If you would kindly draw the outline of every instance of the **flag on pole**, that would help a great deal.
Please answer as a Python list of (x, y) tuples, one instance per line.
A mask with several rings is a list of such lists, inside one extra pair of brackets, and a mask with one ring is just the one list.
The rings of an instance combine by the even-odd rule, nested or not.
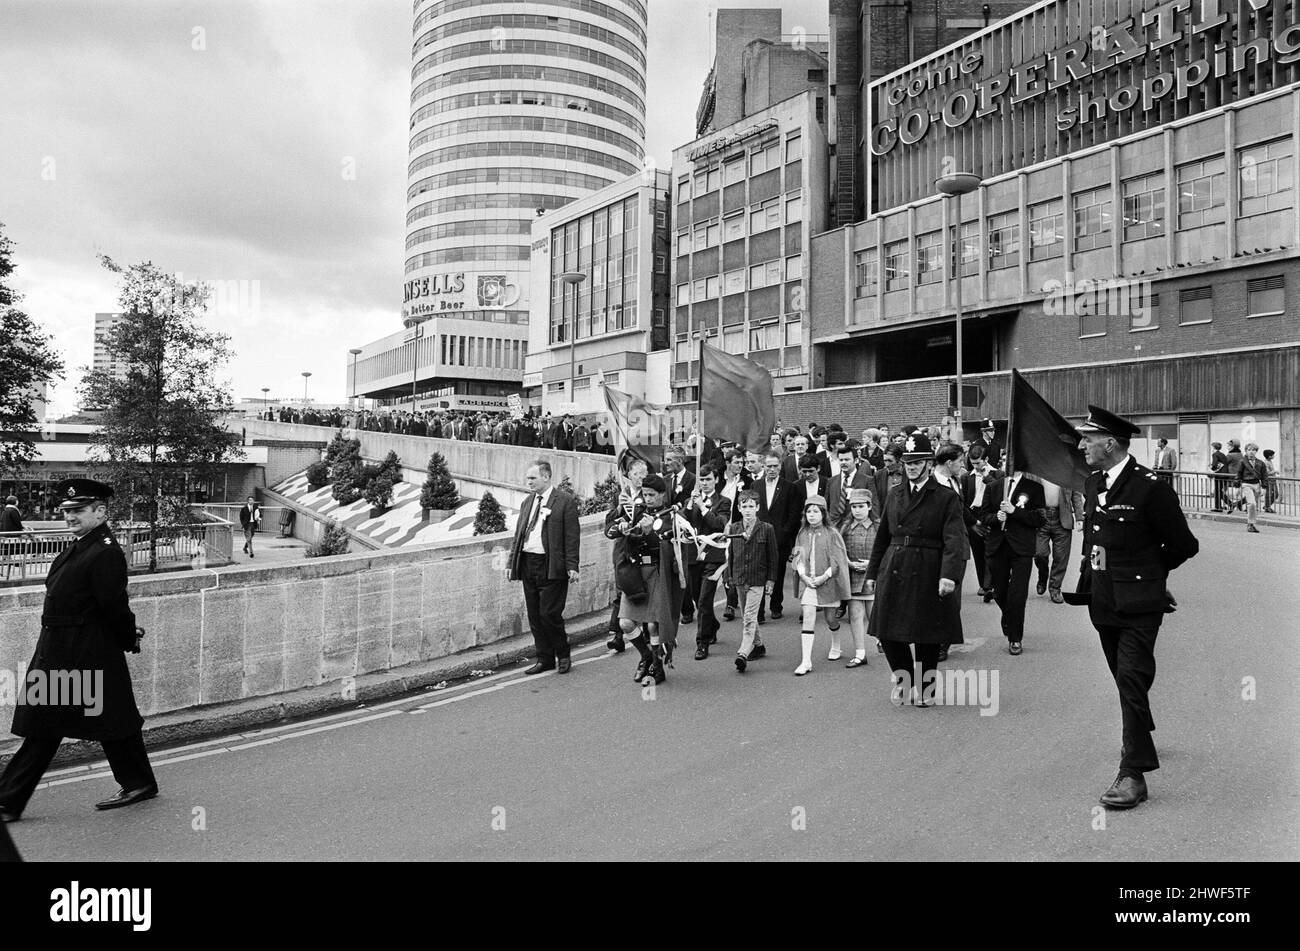
[(724, 351), (702, 342), (700, 376), (700, 432), (719, 440), (730, 440), (747, 450), (760, 451), (767, 447), (776, 422), (771, 375), (765, 368), (753, 361)]
[(1085, 480), (1091, 473), (1082, 450), (1078, 449), (1080, 437), (1074, 426), (1056, 411), (1017, 371), (1013, 368), (1007, 444), (1008, 472), (1018, 470), (1037, 476), (1067, 489), (1082, 492)]
[(625, 455), (643, 459), (652, 471), (658, 471), (664, 448), (667, 442), (663, 432), (666, 421), (666, 406), (648, 403), (643, 399), (603, 384), (607, 407), (611, 418), (611, 431), (621, 472)]

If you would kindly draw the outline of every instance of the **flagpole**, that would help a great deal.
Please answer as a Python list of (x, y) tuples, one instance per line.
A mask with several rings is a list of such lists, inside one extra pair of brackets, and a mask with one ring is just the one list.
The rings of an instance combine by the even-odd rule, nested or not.
[(700, 342), (699, 381), (699, 388), (697, 396), (696, 442), (695, 451), (696, 459), (695, 478), (698, 487), (701, 470), (702, 447), (704, 437), (703, 420), (702, 384), (704, 373), (704, 338), (702, 334)]

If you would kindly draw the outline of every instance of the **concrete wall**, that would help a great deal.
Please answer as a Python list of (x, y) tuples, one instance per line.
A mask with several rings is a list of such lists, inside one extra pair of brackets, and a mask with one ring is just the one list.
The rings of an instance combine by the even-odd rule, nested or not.
[[(346, 555), (288, 566), (176, 573), (130, 580), (130, 595), (138, 623), (148, 631), (142, 654), (128, 657), (138, 704), (144, 716), (273, 694), (426, 661), (515, 636), (528, 630), (521, 587), (506, 580), (505, 564), (512, 536), (506, 534), (390, 552)], [(610, 544), (602, 534), (603, 516), (583, 519), (581, 580), (569, 589), (566, 617), (574, 620), (606, 613), (613, 593)], [(15, 670), (31, 658), (38, 636), (44, 592), (40, 586), (0, 590), (0, 669)]]
[[(579, 497), (590, 496), (596, 484), (605, 480), (614, 468), (613, 456), (440, 439), (345, 429), (345, 436), (360, 439), (362, 457), (369, 461), (381, 461), (389, 450), (396, 451), (404, 465), (422, 473), (429, 457), (435, 451), (442, 453), (455, 478), (522, 487), (525, 471), (534, 460), (543, 459), (551, 464), (556, 482), (568, 475)], [(250, 419), (227, 421), (230, 428), (244, 428), (249, 438), (290, 439), (332, 439), (337, 429)]]

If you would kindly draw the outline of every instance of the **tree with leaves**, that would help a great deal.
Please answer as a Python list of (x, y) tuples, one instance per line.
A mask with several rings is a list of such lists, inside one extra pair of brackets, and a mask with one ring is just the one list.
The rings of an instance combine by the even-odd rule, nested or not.
[(326, 522), (321, 538), (309, 546), (304, 555), (309, 558), (346, 554), (349, 540), (346, 530), (335, 522), (331, 520)]
[(596, 513), (605, 513), (611, 510), (618, 499), (620, 491), (620, 487), (616, 476), (612, 471), (608, 477), (594, 487), (593, 496), (583, 500), (580, 506), (580, 515), (588, 515)]
[(33, 398), (38, 387), (61, 377), (63, 362), (53, 349), (51, 337), (39, 329), (29, 316), (15, 306), (22, 298), (7, 283), (14, 269), (11, 257), (13, 244), (4, 234), (0, 222), (0, 476), (12, 475), (27, 467), (36, 455), (35, 441), (24, 434), (34, 433), (37, 427)]
[(332, 498), (341, 505), (349, 505), (361, 498), (367, 479), (366, 468), (361, 458), (359, 440), (343, 438), (341, 431), (327, 449), (327, 459), (329, 467), (329, 479), (332, 484)]
[(221, 421), (233, 402), (226, 386), (215, 375), (230, 358), (229, 337), (205, 328), (202, 323), (210, 288), (201, 282), (185, 282), (147, 262), (123, 267), (102, 254), (100, 263), (122, 280), (118, 302), (124, 318), (103, 344), (127, 368), (124, 377), (99, 370), (88, 371), (81, 386), (82, 405), (102, 409), (101, 425), (93, 435), (89, 459), (97, 475), (101, 473), (115, 486), (116, 516), (143, 520), (149, 527), (149, 571), (156, 570), (159, 527), (191, 523), (189, 486), (218, 476), (221, 465), (243, 457), (240, 435), (225, 428)]
[(473, 529), (473, 535), (495, 534), (507, 531), (504, 510), (489, 490), (482, 497), (477, 508)]
[(454, 510), (460, 502), (457, 486), (451, 476), (445, 459), (441, 453), (435, 452), (430, 457), (427, 469), (427, 478), (422, 489), (420, 503), (423, 508), (435, 510)]

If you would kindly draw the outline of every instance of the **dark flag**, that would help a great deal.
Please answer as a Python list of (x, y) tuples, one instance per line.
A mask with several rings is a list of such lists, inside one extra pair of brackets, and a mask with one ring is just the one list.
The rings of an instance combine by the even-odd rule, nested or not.
[(1056, 411), (1017, 371), (1013, 369), (1007, 444), (1007, 472), (1019, 470), (1036, 476), (1069, 490), (1082, 492), (1085, 480), (1091, 473), (1082, 450), (1078, 449), (1080, 437), (1074, 426)]
[(627, 455), (643, 459), (653, 473), (661, 468), (663, 452), (667, 441), (662, 433), (666, 419), (666, 407), (649, 403), (637, 397), (601, 383), (605, 392), (605, 397), (611, 420), (610, 430), (613, 437), (620, 471)]
[(767, 447), (776, 423), (771, 374), (756, 362), (702, 343), (700, 375), (700, 428), (703, 433), (721, 441), (729, 439), (745, 450), (760, 451)]

